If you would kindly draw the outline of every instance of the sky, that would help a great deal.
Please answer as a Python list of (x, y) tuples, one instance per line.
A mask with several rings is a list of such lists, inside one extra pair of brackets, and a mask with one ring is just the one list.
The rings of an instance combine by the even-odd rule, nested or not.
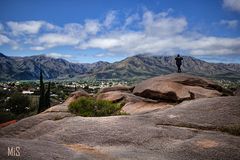
[(8, 56), (29, 56), (43, 54), (50, 57), (59, 58), (63, 58), (76, 63), (90, 63), (98, 61), (104, 61), (113, 62), (121, 60), (127, 57), (139, 54), (160, 55), (166, 56), (179, 54), (193, 56), (209, 62), (234, 63), (240, 63), (240, 0), (118, 0), (28, 0), (0, 0), (0, 52)]

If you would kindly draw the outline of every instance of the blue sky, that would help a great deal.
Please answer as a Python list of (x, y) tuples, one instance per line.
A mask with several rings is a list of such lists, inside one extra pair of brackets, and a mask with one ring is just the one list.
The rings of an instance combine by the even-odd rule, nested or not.
[(211, 62), (240, 63), (240, 0), (133, 0), (123, 0), (119, 1), (107, 0), (67, 0), (63, 1), (59, 0), (0, 0), (0, 52), (10, 56), (26, 56), (42, 54), (53, 57), (59, 58), (64, 58), (70, 61), (82, 63), (99, 61), (99, 60), (112, 62), (120, 60), (126, 57), (138, 54), (171, 55), (181, 54), (193, 56)]

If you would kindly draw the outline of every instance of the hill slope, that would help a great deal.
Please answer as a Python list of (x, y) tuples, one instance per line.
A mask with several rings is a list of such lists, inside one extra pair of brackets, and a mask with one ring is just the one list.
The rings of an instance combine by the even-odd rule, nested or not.
[[(163, 74), (167, 74), (171, 73), (176, 72), (175, 57), (173, 56), (154, 56), (136, 55), (138, 56), (129, 57), (119, 62), (116, 62), (112, 64), (107, 66), (103, 72), (96, 73), (97, 78), (119, 78), (119, 77), (127, 79), (130, 77), (146, 78), (155, 76)], [(240, 77), (240, 64), (232, 64), (214, 63), (210, 63), (188, 56), (183, 56), (184, 59), (182, 69), (184, 73), (190, 73), (195, 75), (199, 75), (208, 77), (223, 78), (236, 78)]]
[[(100, 61), (92, 64), (88, 63), (78, 64), (80, 63), (72, 63), (63, 59), (57, 59), (49, 57), (42, 55), (37, 56), (21, 57), (10, 57), (0, 54), (0, 80), (31, 80), (38, 79), (40, 69), (40, 65), (43, 70), (44, 76), (49, 79), (66, 79), (80, 76), (84, 77), (89, 76), (94, 77), (98, 79), (110, 79), (114, 78), (119, 79), (144, 79), (155, 76), (163, 74), (167, 74), (171, 73), (176, 72), (176, 68), (175, 63), (174, 56), (154, 56), (138, 55), (127, 58), (121, 61), (112, 63), (104, 62)], [(240, 64), (230, 64), (214, 63), (210, 63), (188, 56), (183, 56), (184, 60), (182, 68), (183, 72), (188, 73), (209, 77), (228, 79), (237, 79), (240, 75)]]

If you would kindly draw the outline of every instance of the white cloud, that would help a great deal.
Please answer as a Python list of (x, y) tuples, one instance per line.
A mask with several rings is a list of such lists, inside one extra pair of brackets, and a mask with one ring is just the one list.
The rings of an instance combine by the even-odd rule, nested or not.
[[(103, 50), (102, 54), (96, 54), (96, 56), (111, 56), (107, 53), (116, 54), (125, 54), (128, 56), (141, 53), (164, 54), (175, 54), (181, 50), (190, 55), (217, 55), (240, 54), (240, 37), (232, 38), (217, 37), (211, 36), (206, 36), (200, 33), (193, 33), (189, 31), (187, 19), (184, 17), (171, 16), (172, 9), (170, 9), (165, 12), (155, 13), (147, 10), (141, 15), (137, 13), (129, 16), (124, 19), (121, 26), (113, 28), (112, 25), (116, 15), (114, 15), (111, 10), (103, 21), (93, 20), (86, 20), (83, 24), (75, 23), (70, 23), (66, 24), (62, 27), (51, 24), (47, 22), (40, 21), (15, 22), (16, 26), (11, 28), (14, 34), (5, 34), (0, 35), (0, 45), (8, 44), (17, 49), (18, 43), (28, 46), (30, 49), (39, 51), (54, 47), (63, 46), (70, 46), (81, 50), (94, 48)], [(239, 21), (233, 20), (222, 20), (220, 24), (225, 25), (231, 28), (237, 27)], [(131, 26), (137, 26), (134, 30)], [(53, 56), (59, 56), (56, 52)], [(30, 22), (34, 25), (29, 27)], [(112, 27), (110, 31), (108, 27)]]
[(237, 27), (238, 25), (238, 20), (221, 20), (220, 23), (221, 25), (225, 25), (229, 28), (233, 29)]
[(240, 12), (240, 0), (223, 0), (223, 5), (224, 7), (234, 11)]
[(26, 22), (17, 22), (9, 21), (11, 22), (7, 22), (7, 24), (11, 29), (13, 34), (16, 35), (20, 34), (25, 33), (31, 34), (36, 33), (38, 32), (41, 26), (41, 23), (39, 22), (30, 21)]
[(73, 23), (65, 24), (64, 27), (58, 27), (56, 31), (57, 32), (50, 33), (46, 33), (40, 36), (33, 40), (29, 39), (28, 43), (35, 45), (29, 48), (31, 49), (34, 50), (43, 50), (54, 47), (61, 46), (75, 46), (86, 39), (87, 37), (91, 35), (95, 35), (100, 29), (100, 25), (98, 21), (96, 20), (86, 20), (84, 25), (82, 25), (78, 23)]
[(140, 16), (138, 14), (135, 14), (131, 15), (127, 17), (123, 26), (123, 28), (124, 28), (130, 25), (134, 22), (138, 20), (140, 20)]
[(144, 35), (143, 35), (140, 33), (135, 33), (125, 32), (127, 33), (121, 32), (116, 32), (108, 35), (105, 35), (101, 37), (95, 38), (93, 38), (87, 42), (83, 43), (79, 46), (80, 49), (95, 48), (105, 49), (107, 50), (114, 51), (118, 52), (123, 51), (126, 53), (130, 53), (136, 46), (133, 45), (139, 45), (139, 41), (140, 42), (144, 39)]
[(54, 29), (55, 27), (55, 26), (51, 24), (44, 21), (30, 21), (18, 22), (11, 21), (7, 22), (8, 27), (12, 30), (13, 35), (18, 36), (16, 35), (27, 34), (36, 34), (40, 31), (41, 27), (46, 27), (46, 29)]
[(110, 28), (116, 17), (116, 12), (114, 11), (110, 11), (107, 15), (103, 23), (104, 26), (108, 28)]
[(84, 27), (86, 32), (86, 33), (95, 35), (99, 30), (100, 32), (100, 25), (98, 21), (96, 20), (86, 20), (85, 23)]
[(47, 34), (43, 34), (45, 35), (39, 37), (37, 41), (37, 43), (38, 43), (42, 46), (46, 48), (49, 48), (57, 46), (58, 46), (75, 45), (79, 43), (80, 39), (77, 38), (70, 35), (64, 34), (51, 33)]
[(41, 51), (41, 50), (45, 50), (47, 48), (40, 46), (34, 46), (29, 48), (32, 50)]
[(143, 15), (143, 24), (145, 28), (146, 33), (150, 35), (164, 36), (168, 36), (176, 34), (178, 34), (184, 31), (187, 25), (187, 22), (185, 18), (184, 17), (176, 18), (170, 17), (166, 17), (166, 14), (164, 14), (164, 15), (160, 13), (158, 14), (153, 14), (152, 12), (148, 11), (146, 11)]
[(66, 34), (77, 36), (81, 36), (84, 35), (84, 28), (81, 24), (75, 23), (68, 23), (70, 24), (65, 24), (64, 27), (63, 32)]
[(114, 56), (114, 54), (109, 52), (105, 53), (98, 53), (94, 56), (101, 58), (104, 58), (112, 56)]
[(7, 44), (10, 45), (13, 50), (17, 50), (21, 48), (17, 42), (11, 39), (7, 36), (2, 34), (0, 34), (0, 46), (3, 45)]
[(128, 55), (143, 53), (148, 53), (164, 55), (175, 54), (180, 51), (185, 51), (191, 55), (219, 55), (236, 54), (240, 54), (240, 38), (229, 38), (209, 37), (205, 36), (201, 37), (187, 37), (182, 35), (178, 35), (166, 37), (162, 37), (150, 36), (144, 33), (120, 33), (117, 35), (108, 35), (108, 37), (101, 37), (93, 39), (82, 45), (82, 49), (91, 48), (97, 48), (104, 49), (116, 54), (122, 53), (126, 53)]
[(121, 45), (119, 40), (114, 38), (94, 38), (96, 39), (91, 39), (88, 43), (84, 43), (81, 45), (80, 46), (81, 49), (94, 48), (109, 49), (113, 47), (115, 47)]
[(46, 56), (54, 58), (72, 58), (73, 56), (69, 54), (56, 53), (54, 52), (52, 53), (50, 53), (46, 54)]
[[(108, 50), (111, 52), (132, 54), (147, 53), (157, 53), (159, 52), (164, 53), (164, 51), (169, 51), (177, 47), (175, 43), (176, 39), (175, 37), (183, 33), (187, 25), (187, 20), (183, 17), (175, 18), (167, 16), (169, 12), (163, 12), (155, 14), (147, 10), (143, 15), (141, 23), (143, 27), (142, 31), (127, 31), (129, 32), (121, 31), (114, 31), (99, 37), (95, 37), (84, 43), (80, 44), (79, 48), (81, 49), (94, 48), (98, 48)], [(130, 25), (133, 18), (132, 17), (124, 22), (126, 25)]]
[[(105, 34), (100, 36), (94, 37), (89, 40), (79, 45), (79, 49), (97, 48), (105, 50), (114, 54), (124, 53), (128, 55), (144, 53), (161, 54), (163, 55), (168, 54), (176, 54), (176, 52), (183, 51), (191, 55), (215, 55), (240, 54), (240, 38), (227, 38), (206, 36), (199, 34), (196, 36), (187, 32), (187, 21), (185, 17), (171, 17), (168, 12), (162, 12), (155, 14), (149, 11), (145, 11), (143, 15), (141, 23), (143, 27), (140, 31), (120, 31), (116, 30)], [(234, 27), (235, 21), (231, 22), (226, 22), (232, 27)]]
[(10, 42), (10, 40), (7, 36), (0, 34), (0, 45), (2, 45)]
[(222, 55), (235, 54), (239, 54), (240, 52), (240, 38), (229, 38), (211, 37), (201, 37), (203, 38), (188, 40), (190, 41), (185, 41), (182, 43), (179, 42), (179, 43), (182, 47), (181, 48), (185, 50), (189, 50), (191, 55)]

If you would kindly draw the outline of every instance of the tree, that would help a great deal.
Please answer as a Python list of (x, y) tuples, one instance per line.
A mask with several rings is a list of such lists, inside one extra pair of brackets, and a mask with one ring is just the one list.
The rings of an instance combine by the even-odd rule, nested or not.
[(40, 93), (39, 102), (38, 113), (42, 112), (44, 109), (46, 105), (45, 104), (45, 92), (43, 80), (42, 69), (40, 69)]
[(76, 84), (75, 83), (74, 88), (76, 92), (77, 90)]
[(43, 78), (42, 71), (40, 68), (40, 93), (39, 102), (38, 113), (39, 113), (45, 110), (50, 107), (50, 81), (48, 84), (48, 88), (46, 92), (45, 93)]
[(25, 96), (19, 93), (15, 93), (12, 95), (11, 96), (7, 102), (7, 105), (10, 110), (10, 112), (15, 113), (13, 114), (19, 115), (17, 114), (27, 113), (27, 111), (28, 111), (30, 107), (29, 108), (30, 104), (30, 101), (28, 97), (29, 96)]
[(45, 109), (49, 108), (50, 106), (50, 87), (51, 83), (49, 81), (48, 86), (48, 88), (45, 94), (45, 98), (44, 96), (45, 100)]

